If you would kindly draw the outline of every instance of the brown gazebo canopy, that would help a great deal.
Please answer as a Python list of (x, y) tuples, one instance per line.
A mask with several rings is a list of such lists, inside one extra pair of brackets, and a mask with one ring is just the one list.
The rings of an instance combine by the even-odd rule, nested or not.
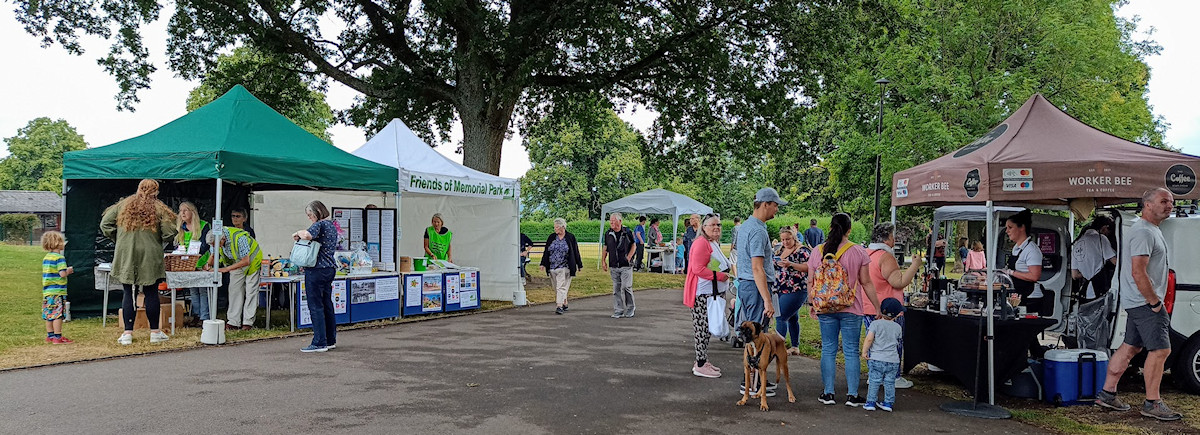
[(1074, 198), (1095, 198), (1097, 205), (1117, 204), (1139, 197), (1147, 190), (1163, 186), (1174, 193), (1176, 199), (1199, 199), (1200, 191), (1196, 188), (1196, 175), (1200, 168), (1200, 158), (1155, 148), (1118, 138), (1088, 125), (1063, 112), (1039, 94), (1035, 94), (1016, 112), (984, 136), (952, 153), (895, 174), (893, 178), (892, 202), (893, 206), (983, 203), (1065, 206)]

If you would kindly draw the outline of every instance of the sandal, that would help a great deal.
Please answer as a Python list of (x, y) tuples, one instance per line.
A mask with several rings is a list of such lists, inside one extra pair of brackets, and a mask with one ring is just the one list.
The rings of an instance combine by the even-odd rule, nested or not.
[(788, 356), (789, 355), (796, 355), (796, 356), (800, 355), (800, 350), (796, 347), (792, 347), (787, 349)]

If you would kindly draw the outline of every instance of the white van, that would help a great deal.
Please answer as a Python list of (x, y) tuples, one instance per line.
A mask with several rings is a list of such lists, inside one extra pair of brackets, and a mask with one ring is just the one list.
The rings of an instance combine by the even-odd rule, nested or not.
[[(1200, 217), (1193, 208), (1190, 216), (1173, 216), (1163, 221), (1160, 226), (1168, 246), (1168, 263), (1171, 270), (1171, 277), (1164, 303), (1171, 317), (1171, 329), (1170, 333), (1172, 352), (1166, 363), (1166, 367), (1182, 388), (1200, 395), (1200, 235)], [(1110, 291), (1110, 306), (1115, 311), (1113, 331), (1111, 335), (1110, 348), (1115, 350), (1124, 340), (1126, 315), (1124, 307), (1116, 306), (1119, 302), (1118, 291), (1132, 291), (1120, 287), (1120, 275), (1129, 264), (1129, 253), (1123, 249), (1128, 236), (1128, 229), (1138, 217), (1133, 212), (1123, 211), (1119, 213), (1120, 240), (1119, 253), (1121, 260)], [(1134, 362), (1139, 365), (1145, 358), (1140, 355)]]

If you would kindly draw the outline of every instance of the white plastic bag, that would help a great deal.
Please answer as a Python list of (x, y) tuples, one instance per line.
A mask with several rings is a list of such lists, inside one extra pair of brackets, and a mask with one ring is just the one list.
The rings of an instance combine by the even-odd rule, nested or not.
[(708, 300), (708, 325), (710, 333), (714, 336), (722, 337), (729, 335), (729, 326), (726, 322), (725, 316), (726, 308), (726, 302), (724, 298), (719, 296), (710, 296)]

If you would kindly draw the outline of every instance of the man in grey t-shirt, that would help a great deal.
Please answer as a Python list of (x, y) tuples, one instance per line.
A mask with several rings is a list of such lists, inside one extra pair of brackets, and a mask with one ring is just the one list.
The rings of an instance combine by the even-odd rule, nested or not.
[(1120, 302), (1127, 312), (1125, 339), (1110, 359), (1108, 373), (1103, 390), (1097, 394), (1096, 404), (1109, 409), (1124, 411), (1132, 408), (1115, 396), (1117, 384), (1134, 356), (1144, 348), (1149, 351), (1143, 369), (1146, 395), (1141, 410), (1142, 415), (1166, 421), (1180, 420), (1182, 416), (1169, 408), (1161, 401), (1160, 388), (1165, 362), (1171, 351), (1169, 336), (1170, 318), (1163, 304), (1168, 279), (1167, 247), (1158, 224), (1170, 216), (1174, 206), (1173, 194), (1165, 189), (1159, 188), (1145, 193), (1142, 197), (1142, 216), (1131, 227), (1126, 248), (1130, 254), (1129, 264), (1121, 273)]
[(742, 223), (738, 233), (737, 272), (738, 283), (737, 295), (740, 306), (739, 322), (748, 320), (767, 325), (765, 320), (774, 316), (775, 308), (772, 303), (770, 292), (771, 285), (775, 280), (776, 275), (771, 247), (770, 238), (765, 222), (774, 218), (780, 206), (787, 204), (773, 188), (762, 188), (755, 194), (753, 214)]

